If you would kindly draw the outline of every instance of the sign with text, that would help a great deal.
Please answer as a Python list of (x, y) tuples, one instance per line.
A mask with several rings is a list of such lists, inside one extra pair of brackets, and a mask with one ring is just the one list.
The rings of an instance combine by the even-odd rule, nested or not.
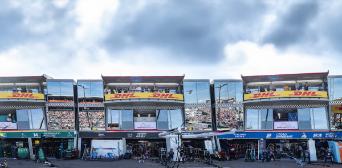
[(11, 129), (17, 129), (17, 124), (16, 123), (8, 122), (0, 122), (0, 130)]
[(40, 100), (44, 100), (44, 94), (40, 93), (27, 93), (11, 92), (0, 92), (0, 99), (25, 99)]
[(105, 95), (105, 99), (106, 101), (115, 100), (121, 100), (138, 99), (155, 99), (168, 100), (172, 100), (183, 101), (183, 94), (164, 93), (154, 92), (155, 93), (149, 92), (134, 92), (130, 93), (125, 93), (107, 94)]
[(244, 100), (267, 99), (265, 98), (326, 98), (327, 100), (328, 96), (327, 91), (309, 91), (299, 90), (297, 91), (274, 91), (262, 92), (256, 93), (244, 94)]
[(134, 122), (134, 128), (137, 129), (156, 129), (156, 122)]
[(298, 122), (296, 121), (282, 121), (278, 122), (274, 122), (274, 129), (282, 130), (283, 129), (298, 129)]

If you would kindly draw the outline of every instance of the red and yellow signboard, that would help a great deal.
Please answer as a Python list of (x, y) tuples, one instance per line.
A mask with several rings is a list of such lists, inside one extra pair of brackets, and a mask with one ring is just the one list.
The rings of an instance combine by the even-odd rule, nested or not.
[(267, 99), (265, 98), (326, 98), (327, 100), (328, 96), (328, 95), (326, 91), (309, 91), (299, 90), (297, 91), (273, 91), (254, 93), (248, 94), (244, 94), (244, 100)]
[(331, 107), (331, 111), (334, 113), (342, 113), (342, 105), (332, 105)]
[(157, 99), (168, 100), (172, 100), (183, 101), (183, 94), (162, 93), (154, 92), (155, 93), (141, 92), (134, 92), (132, 93), (123, 93), (111, 94), (107, 94), (105, 95), (105, 99), (106, 101), (115, 100), (120, 100), (137, 99)]
[(40, 100), (44, 100), (44, 94), (40, 93), (27, 93), (11, 92), (0, 92), (0, 99), (25, 99)]

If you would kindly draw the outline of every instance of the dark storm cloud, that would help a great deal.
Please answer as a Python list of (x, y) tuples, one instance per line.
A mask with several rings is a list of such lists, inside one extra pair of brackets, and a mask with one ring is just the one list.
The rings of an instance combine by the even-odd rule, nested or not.
[(289, 6), (285, 13), (278, 16), (278, 20), (273, 28), (269, 32), (265, 37), (263, 43), (272, 43), (278, 47), (282, 48), (291, 45), (293, 45), (308, 37), (309, 29), (309, 25), (311, 22), (317, 15), (319, 11), (319, 6), (318, 2), (314, 0), (310, 1), (294, 1), (295, 3)]
[(249, 28), (252, 28), (254, 24), (258, 22), (260, 18), (266, 9), (266, 5), (258, 1), (188, 1), (167, 1), (164, 3), (152, 3), (147, 5), (143, 10), (138, 12), (134, 17), (127, 16), (125, 11), (129, 10), (131, 2), (123, 1), (120, 6), (116, 19), (113, 23), (109, 34), (103, 43), (109, 50), (114, 51), (130, 49), (133, 50), (139, 48), (153, 48), (165, 50), (176, 59), (182, 62), (191, 62), (198, 63), (219, 62), (223, 57), (223, 49), (227, 42), (235, 42), (241, 40), (251, 39)]

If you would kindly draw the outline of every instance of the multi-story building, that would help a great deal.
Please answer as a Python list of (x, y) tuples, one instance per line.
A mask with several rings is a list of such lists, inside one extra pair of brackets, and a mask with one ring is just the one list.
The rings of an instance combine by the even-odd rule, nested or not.
[(340, 75), (336, 75), (332, 76), (329, 76), (328, 79), (329, 88), (330, 108), (330, 124), (331, 128), (333, 131), (337, 131), (342, 129), (342, 76)]
[(1, 130), (0, 135), (3, 140), (3, 144), (0, 145), (0, 154), (5, 154), (9, 156), (13, 155), (13, 150), (20, 148), (25, 148), (29, 149), (31, 159), (37, 151), (35, 146), (39, 145), (46, 149), (48, 156), (52, 156), (55, 151), (51, 154), (51, 150), (55, 150), (58, 145), (57, 144), (53, 145), (49, 142), (61, 142), (62, 139), (74, 139), (75, 136), (74, 131), (67, 131), (59, 129), (50, 129), (50, 122), (54, 119), (48, 114), (45, 113), (50, 106), (46, 102), (48, 97), (46, 96), (47, 90), (47, 81), (51, 80), (51, 78), (45, 75), (41, 76), (3, 77), (0, 78), (0, 128)]
[[(184, 76), (102, 76), (103, 81), (104, 105), (102, 105), (102, 99), (98, 99), (95, 107), (88, 107), (85, 111), (81, 106), (82, 101), (86, 100), (93, 104), (94, 100), (86, 96), (82, 98), (82, 92), (83, 88), (79, 86), (78, 92), (79, 102), (80, 137), (84, 140), (82, 144), (86, 144), (95, 148), (97, 143), (104, 142), (118, 142), (122, 149), (117, 152), (121, 154), (126, 152), (126, 146), (128, 151), (132, 151), (136, 155), (140, 145), (148, 146), (152, 155), (157, 156), (160, 147), (166, 147), (165, 138), (162, 138), (158, 135), (163, 131), (184, 127), (184, 109), (183, 80)], [(96, 120), (89, 123), (91, 128), (92, 122), (103, 123), (98, 125), (102, 128), (96, 131), (83, 131), (88, 124), (88, 119), (92, 121), (91, 116), (95, 116)], [(91, 109), (95, 109), (94, 113), (90, 112)], [(96, 96), (100, 95), (97, 89)], [(102, 113), (104, 109), (105, 114)]]
[(290, 74), (278, 75), (246, 76), (242, 76), (244, 97), (243, 96), (244, 116), (244, 131), (221, 135), (219, 137), (226, 140), (233, 139), (241, 139), (240, 142), (246, 142), (250, 143), (249, 147), (255, 148), (259, 153), (266, 148), (279, 148), (279, 150), (290, 150), (296, 146), (301, 146), (310, 150), (312, 160), (317, 160), (316, 148), (327, 147), (327, 140), (336, 138), (337, 134), (330, 132), (329, 115), (328, 72), (321, 73)]

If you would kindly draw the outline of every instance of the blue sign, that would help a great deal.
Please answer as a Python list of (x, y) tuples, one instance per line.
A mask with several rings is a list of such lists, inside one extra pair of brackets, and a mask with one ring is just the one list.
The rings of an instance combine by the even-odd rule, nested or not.
[(219, 139), (312, 139), (342, 139), (342, 132), (239, 132), (231, 133), (227, 132), (229, 133), (224, 133), (218, 136)]

